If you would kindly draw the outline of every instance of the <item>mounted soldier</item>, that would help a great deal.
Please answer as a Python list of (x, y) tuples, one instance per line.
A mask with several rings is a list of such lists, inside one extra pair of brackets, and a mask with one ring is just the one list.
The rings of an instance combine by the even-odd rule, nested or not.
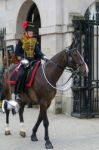
[(27, 73), (26, 73), (28, 69), (30, 62), (31, 62), (35, 59), (37, 60), (44, 59), (44, 56), (46, 60), (46, 56), (41, 52), (40, 46), (36, 38), (34, 38), (33, 31), (34, 26), (33, 25), (31, 22), (25, 21), (23, 24), (23, 28), (25, 31), (22, 36), (20, 40), (19, 38), (17, 45), (16, 46), (15, 53), (21, 61), (20, 63), (19, 70), (18, 78), (16, 82), (15, 89), (15, 100), (18, 102), (20, 102), (21, 98), (20, 97), (20, 93), (22, 89), (26, 76)]

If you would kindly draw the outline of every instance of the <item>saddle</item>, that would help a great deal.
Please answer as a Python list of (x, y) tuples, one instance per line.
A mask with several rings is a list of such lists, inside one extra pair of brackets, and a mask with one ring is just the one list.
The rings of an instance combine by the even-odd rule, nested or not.
[[(39, 68), (41, 61), (36, 61), (35, 64), (34, 63), (32, 67), (31, 65), (29, 70), (28, 68), (27, 78), (26, 76), (25, 86), (26, 88), (30, 88), (33, 82), (38, 68)], [(20, 64), (19, 62), (18, 66), (17, 64), (13, 71), (10, 72), (8, 77), (7, 84), (14, 85), (15, 85), (18, 78), (18, 76)]]

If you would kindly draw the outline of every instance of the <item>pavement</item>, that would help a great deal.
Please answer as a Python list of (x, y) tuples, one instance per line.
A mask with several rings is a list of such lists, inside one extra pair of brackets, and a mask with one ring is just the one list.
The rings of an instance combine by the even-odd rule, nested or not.
[[(99, 118), (87, 119), (81, 119), (68, 116), (62, 114), (58, 115), (53, 114), (50, 112), (48, 112), (49, 122), (50, 122), (49, 131), (50, 139), (54, 147), (54, 150), (99, 150)], [(24, 117), (25, 123), (25, 127), (27, 135), (25, 138), (20, 137), (19, 133), (20, 131), (20, 126), (18, 114), (17, 113), (14, 117), (11, 113), (10, 118), (10, 123), (11, 135), (7, 136), (4, 135), (5, 129), (5, 114), (2, 114), (0, 111), (0, 150), (45, 150), (44, 131), (43, 124), (41, 124), (37, 133), (37, 136), (39, 140), (38, 142), (32, 142), (30, 139), (32, 131), (32, 129), (37, 119), (38, 113), (39, 112), (38, 109), (34, 108), (25, 108)]]

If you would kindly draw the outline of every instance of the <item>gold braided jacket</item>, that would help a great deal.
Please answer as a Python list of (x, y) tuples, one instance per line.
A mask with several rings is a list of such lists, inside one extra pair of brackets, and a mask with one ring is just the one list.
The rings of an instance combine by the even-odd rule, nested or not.
[(22, 47), (27, 58), (28, 56), (30, 58), (34, 56), (35, 52), (35, 46), (37, 42), (37, 39), (36, 39), (32, 37), (33, 38), (27, 38), (24, 34), (21, 39), (22, 45)]

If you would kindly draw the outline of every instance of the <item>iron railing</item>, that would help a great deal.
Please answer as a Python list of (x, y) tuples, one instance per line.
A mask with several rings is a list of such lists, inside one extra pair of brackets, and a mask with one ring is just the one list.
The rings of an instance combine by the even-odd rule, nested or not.
[(89, 73), (88, 78), (77, 76), (74, 79), (74, 83), (72, 88), (74, 97), (73, 107), (73, 111), (72, 115), (74, 116), (81, 117), (90, 117), (94, 116), (99, 115), (99, 13), (96, 13), (96, 18), (95, 20), (93, 16), (93, 19), (88, 18), (89, 14), (91, 13), (87, 12), (88, 14), (82, 19), (74, 19), (73, 21), (74, 29), (75, 33), (78, 33), (78, 43), (80, 52), (83, 56), (89, 68)]

